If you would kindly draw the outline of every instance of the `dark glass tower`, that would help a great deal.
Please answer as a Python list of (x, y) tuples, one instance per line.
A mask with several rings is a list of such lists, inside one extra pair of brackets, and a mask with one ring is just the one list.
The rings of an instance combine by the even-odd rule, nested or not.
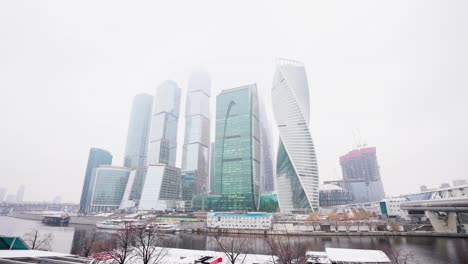
[(112, 155), (108, 151), (101, 149), (95, 148), (91, 148), (90, 150), (85, 176), (82, 192), (80, 202), (80, 212), (84, 212), (86, 207), (89, 205), (89, 198), (88, 200), (89, 194), (91, 181), (93, 170), (101, 165), (110, 165), (112, 162)]
[(215, 175), (213, 179), (213, 188), (212, 193), (221, 197), (223, 208), (215, 208), (219, 210), (244, 210), (253, 211), (258, 210), (259, 206), (260, 190), (260, 136), (259, 111), (256, 84), (249, 85), (222, 91), (217, 97), (216, 114), (215, 166)]

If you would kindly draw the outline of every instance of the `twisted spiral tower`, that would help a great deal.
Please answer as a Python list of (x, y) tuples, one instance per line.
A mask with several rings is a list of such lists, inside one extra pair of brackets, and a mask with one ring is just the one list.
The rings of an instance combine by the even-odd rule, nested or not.
[(309, 127), (309, 115), (310, 111), (309, 98), (309, 90), (304, 65), (300, 62), (284, 59), (277, 59), (272, 90), (272, 94), (273, 110), (279, 132), (280, 139), (277, 157), (277, 168), (276, 166), (278, 200), (281, 212), (287, 212), (299, 211), (308, 212), (318, 210), (319, 204), (319, 191), (318, 170), (315, 150)]

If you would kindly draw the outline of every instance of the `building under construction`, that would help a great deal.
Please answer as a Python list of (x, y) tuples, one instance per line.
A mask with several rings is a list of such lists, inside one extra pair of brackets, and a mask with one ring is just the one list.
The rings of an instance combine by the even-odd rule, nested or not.
[(378, 165), (375, 147), (366, 147), (353, 150), (349, 152), (345, 155), (340, 157), (340, 163), (342, 170), (343, 180), (335, 181), (329, 181), (324, 183), (337, 185), (348, 190), (352, 193), (354, 202), (357, 203), (379, 201), (385, 197), (383, 186), (380, 175), (379, 165)]

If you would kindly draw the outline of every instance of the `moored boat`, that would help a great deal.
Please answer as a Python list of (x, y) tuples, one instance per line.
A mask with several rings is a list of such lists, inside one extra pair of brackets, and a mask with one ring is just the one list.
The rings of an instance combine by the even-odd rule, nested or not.
[(154, 222), (147, 225), (146, 229), (154, 229), (160, 232), (167, 233), (173, 233), (177, 231), (178, 231), (178, 229), (177, 225), (165, 223), (156, 223)]
[(129, 227), (138, 229), (142, 229), (146, 227), (146, 224), (140, 221), (132, 219), (113, 219), (111, 220), (107, 220), (102, 222), (96, 223), (96, 227), (100, 229), (118, 230), (122, 230)]
[(43, 224), (54, 226), (64, 226), (68, 225), (70, 218), (67, 214), (64, 214), (60, 215), (47, 215), (43, 216), (42, 221)]

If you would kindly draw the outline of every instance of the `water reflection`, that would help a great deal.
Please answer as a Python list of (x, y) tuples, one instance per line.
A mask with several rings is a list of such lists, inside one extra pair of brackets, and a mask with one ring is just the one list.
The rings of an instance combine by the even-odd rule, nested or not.
[[(301, 240), (309, 250), (323, 250), (327, 247), (356, 248), (365, 249), (378, 249), (386, 251), (389, 246), (398, 249), (405, 250), (412, 253), (418, 263), (468, 263), (468, 239), (420, 237), (342, 237), (334, 236), (330, 237), (316, 236), (302, 236)], [(96, 231), (93, 226), (79, 225), (64, 227), (55, 227), (45, 226), (41, 223), (37, 221), (24, 220), (0, 216), (0, 234), (7, 235), (22, 235), (32, 228), (38, 229), (41, 232), (53, 233), (54, 238), (52, 245), (52, 250), (57, 252), (70, 253), (79, 255), (83, 255), (83, 240), (86, 236), (90, 236)], [(201, 234), (191, 234), (181, 233), (177, 234), (166, 235), (166, 245), (170, 247), (187, 249), (208, 250), (219, 250), (218, 245), (214, 237)], [(110, 250), (115, 247), (114, 240), (115, 233), (109, 232), (97, 232), (94, 247), (94, 251), (103, 251)], [(264, 237), (260, 236), (247, 237), (250, 253), (263, 254), (269, 254), (270, 252)], [(234, 237), (234, 239), (244, 239), (242, 238)]]

